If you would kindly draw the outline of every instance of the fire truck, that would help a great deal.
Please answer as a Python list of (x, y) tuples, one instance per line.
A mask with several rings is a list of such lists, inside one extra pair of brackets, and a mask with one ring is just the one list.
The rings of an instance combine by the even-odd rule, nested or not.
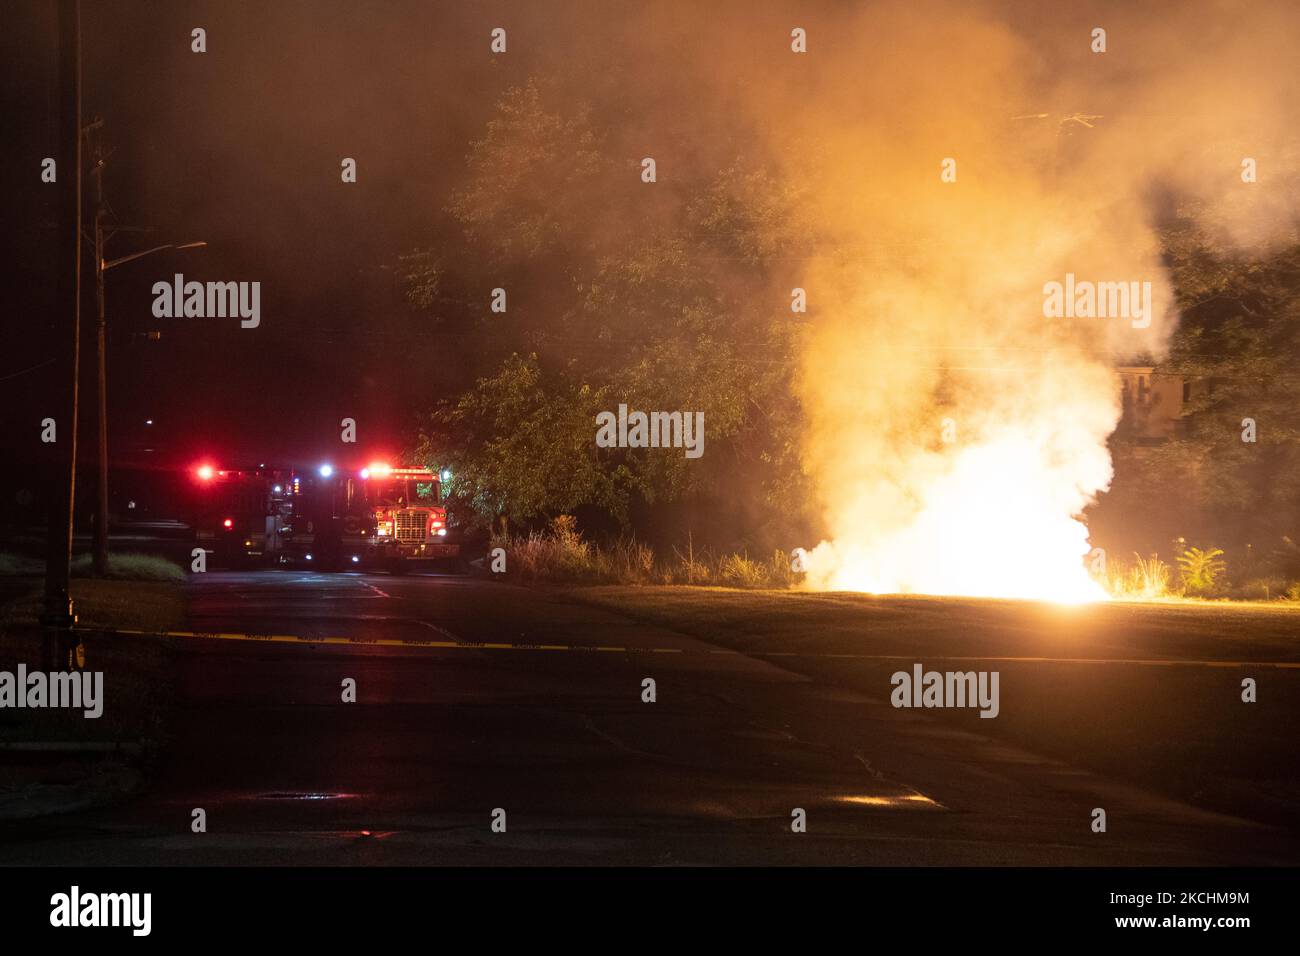
[(286, 469), (266, 469), (259, 467), (224, 468), (203, 464), (194, 469), (190, 488), (188, 521), (194, 531), (196, 543), (207, 551), (209, 563), (222, 567), (242, 567), (260, 562), (266, 552), (264, 542), (270, 511), (269, 489), (272, 483), (287, 482), (290, 471)]
[(198, 544), (208, 551), (216, 567), (245, 567), (264, 563), (326, 569), (382, 570), (399, 574), (416, 566), (459, 559), (459, 544), (448, 541), (447, 514), (441, 502), (439, 475), (421, 467), (394, 467), (377, 461), (359, 470), (337, 469), (327, 463), (314, 468), (264, 466), (224, 469), (205, 463), (194, 470), (192, 522)]
[(446, 510), (440, 503), (440, 477), (427, 469), (416, 467), (391, 467), (381, 462), (360, 471), (362, 495), (369, 537), (365, 543), (371, 564), (399, 573), (411, 562), (459, 557), (459, 545), (447, 542), (448, 529)]

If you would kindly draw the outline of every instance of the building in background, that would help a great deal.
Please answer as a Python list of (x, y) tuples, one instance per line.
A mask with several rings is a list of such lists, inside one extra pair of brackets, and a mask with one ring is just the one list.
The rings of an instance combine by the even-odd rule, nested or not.
[(1138, 445), (1158, 445), (1178, 435), (1184, 426), (1184, 411), (1192, 396), (1192, 383), (1177, 375), (1157, 372), (1153, 366), (1124, 366), (1116, 369), (1120, 379), (1122, 400), (1122, 416), (1118, 431), (1124, 438)]

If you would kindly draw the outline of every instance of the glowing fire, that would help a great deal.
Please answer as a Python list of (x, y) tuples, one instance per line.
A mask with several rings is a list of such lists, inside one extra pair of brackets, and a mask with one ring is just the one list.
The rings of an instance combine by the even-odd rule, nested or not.
[[(1073, 603), (1108, 599), (1105, 590), (1089, 575), (1084, 560), (1090, 550), (1087, 528), (1072, 515), (1081, 511), (1092, 491), (1073, 482), (1040, 446), (1026, 438), (1008, 437), (964, 450), (947, 459), (951, 466), (937, 471), (915, 491), (921, 506), (897, 527), (822, 543), (807, 556), (808, 582), (812, 588), (880, 593), (916, 593), (1036, 599)], [(863, 501), (861, 514), (879, 514), (872, 501)]]
[[(789, 221), (810, 252), (781, 265), (781, 292), (797, 285), (812, 304), (797, 322), (801, 364), (794, 390), (802, 408), (801, 463), (825, 538), (804, 560), (809, 588), (1084, 601), (1107, 597), (1088, 572), (1089, 534), (1080, 517), (1112, 480), (1108, 443), (1122, 412), (1115, 367), (1140, 356), (1143, 366), (1164, 359), (1179, 307), (1166, 266), (1169, 210), (1197, 218), (1196, 231), (1240, 249), (1294, 241), (1295, 191), (1274, 190), (1267, 208), (1227, 172), (1238, 142), (1287, 135), (1294, 102), (1294, 71), (1276, 71), (1295, 35), (1295, 11), (1242, 19), (1212, 0), (1194, 4), (1234, 39), (1202, 57), (1186, 57), (1172, 38), (1139, 67), (1110, 75), (1104, 84), (1061, 45), (1069, 31), (998, 12), (1002, 4), (941, 2), (944, 16), (917, 18), (914, 1), (872, 3), (787, 91), (765, 87), (751, 108), (771, 132), (792, 202)], [(1152, 309), (1068, 319), (1049, 305), (1053, 283), (1070, 274), (1150, 285)], [(1223, 92), (1224, 77), (1250, 75), (1257, 86), (1248, 108)], [(1169, 37), (1167, 18), (1152, 12), (1150, 36)]]

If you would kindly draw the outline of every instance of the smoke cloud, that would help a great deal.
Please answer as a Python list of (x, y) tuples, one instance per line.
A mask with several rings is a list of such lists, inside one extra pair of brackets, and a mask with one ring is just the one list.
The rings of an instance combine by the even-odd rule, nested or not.
[[(1157, 233), (1162, 217), (1194, 215), (1200, 228), (1246, 248), (1256, 249), (1296, 227), (1292, 114), (1297, 82), (1292, 62), (1300, 19), (1298, 8), (1185, 3), (1120, 10), (1109, 4), (1049, 12), (1031, 5), (908, 2), (871, 5), (827, 35), (810, 31), (804, 83), (782, 104), (766, 96), (755, 110), (781, 119), (772, 141), (789, 177), (804, 184), (826, 252), (809, 261), (797, 284), (808, 289), (809, 313), (799, 392), (808, 417), (804, 464), (814, 481), (829, 537), (808, 556), (810, 587), (1079, 600), (1103, 596), (1084, 565), (1090, 547), (1081, 514), (1113, 476), (1106, 442), (1120, 416), (1117, 364), (1162, 356), (1178, 316)], [(1149, 290), (1153, 309), (1145, 319), (1117, 301), (1076, 299), (1073, 318), (1045, 315), (1045, 289), (1053, 281), (1068, 288), (1117, 281)], [(1259, 183), (1242, 182), (1242, 160), (1258, 161)], [(1106, 52), (1094, 52), (1096, 26), (1105, 30)]]

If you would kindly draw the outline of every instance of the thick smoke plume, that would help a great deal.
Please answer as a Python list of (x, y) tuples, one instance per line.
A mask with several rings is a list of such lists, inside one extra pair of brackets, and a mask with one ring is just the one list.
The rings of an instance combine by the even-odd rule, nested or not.
[[(1295, 47), (1300, 8), (1185, 3), (1064, 7), (963, 3), (873, 5), (829, 35), (810, 33), (804, 82), (788, 103), (763, 102), (764, 115), (781, 117), (773, 135), (789, 176), (805, 185), (828, 251), (809, 262), (799, 284), (809, 291), (809, 321), (800, 392), (808, 417), (805, 457), (831, 537), (808, 555), (809, 584), (818, 588), (1079, 599), (1103, 596), (1084, 565), (1090, 546), (1080, 515), (1112, 479), (1107, 441), (1121, 414), (1115, 366), (1136, 358), (1159, 359), (1178, 318), (1172, 290), (1161, 261), (1160, 217), (1195, 214), (1202, 229), (1250, 246), (1295, 227), (1295, 193), (1284, 185), (1294, 162)], [(1118, 317), (1046, 317), (1045, 285), (1070, 281), (1150, 284), (1151, 312), (1143, 316), (1137, 299)], [(1242, 182), (1242, 159), (1258, 161), (1259, 183)], [(1106, 53), (1093, 52), (1095, 26), (1105, 29)], [(945, 159), (955, 162), (955, 182), (940, 178)]]

